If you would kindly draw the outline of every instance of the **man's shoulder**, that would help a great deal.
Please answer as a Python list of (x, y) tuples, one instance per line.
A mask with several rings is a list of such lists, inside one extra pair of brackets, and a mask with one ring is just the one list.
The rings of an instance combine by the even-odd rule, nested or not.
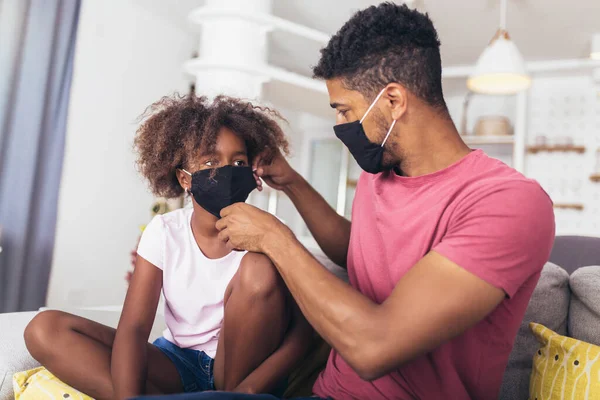
[(495, 227), (505, 226), (516, 231), (522, 227), (535, 225), (543, 229), (552, 237), (554, 229), (554, 214), (552, 200), (537, 181), (526, 177), (521, 173), (501, 162), (485, 156), (488, 158), (475, 165), (478, 167), (467, 180), (455, 197), (454, 204), (453, 220), (460, 223), (470, 220), (485, 225), (489, 223)]
[(486, 197), (507, 199), (518, 199), (526, 201), (528, 203), (532, 202), (551, 203), (550, 198), (541, 186), (536, 180), (528, 178), (515, 169), (500, 161), (484, 155), (475, 166), (476, 168), (471, 175), (463, 189), (467, 194), (471, 194), (478, 198)]

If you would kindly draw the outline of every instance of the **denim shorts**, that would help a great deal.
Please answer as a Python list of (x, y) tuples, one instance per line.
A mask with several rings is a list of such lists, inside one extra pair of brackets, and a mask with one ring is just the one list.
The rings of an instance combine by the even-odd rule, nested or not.
[(154, 341), (153, 345), (162, 351), (174, 364), (180, 376), (183, 388), (185, 392), (197, 392), (211, 390), (215, 390), (213, 369), (214, 367), (214, 360), (205, 353), (206, 352), (190, 349), (181, 348), (162, 337)]

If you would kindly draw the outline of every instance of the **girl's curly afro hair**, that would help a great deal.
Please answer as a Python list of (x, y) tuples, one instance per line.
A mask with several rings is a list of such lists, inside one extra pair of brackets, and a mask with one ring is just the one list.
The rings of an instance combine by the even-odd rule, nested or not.
[(211, 152), (214, 148), (221, 127), (226, 127), (238, 135), (245, 141), (250, 162), (258, 155), (268, 164), (280, 150), (287, 155), (289, 151), (288, 141), (276, 120), (283, 120), (280, 114), (268, 108), (257, 106), (242, 100), (222, 95), (217, 97), (211, 102), (204, 96), (174, 94), (176, 95), (164, 97), (150, 106), (140, 118), (141, 124), (136, 133), (134, 143), (138, 155), (137, 164), (141, 173), (149, 182), (151, 190), (155, 195), (168, 198), (179, 197), (183, 192), (176, 175), (177, 168), (190, 168), (191, 159), (200, 153)]

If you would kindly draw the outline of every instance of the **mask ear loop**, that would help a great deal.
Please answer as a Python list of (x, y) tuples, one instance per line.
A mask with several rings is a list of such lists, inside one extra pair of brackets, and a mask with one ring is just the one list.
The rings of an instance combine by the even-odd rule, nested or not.
[(383, 147), (387, 140), (396, 122), (396, 120), (393, 120), (393, 121), (385, 137), (383, 143), (382, 141), (381, 147)]
[[(190, 176), (192, 176), (192, 174), (186, 170), (182, 168), (180, 170), (182, 171)], [(192, 194), (191, 193), (189, 188), (185, 188), (185, 192), (188, 194)]]
[(360, 120), (360, 124), (362, 124), (364, 120), (369, 113), (372, 109), (383, 94), (386, 88), (385, 88), (381, 90), (369, 107), (366, 112)]
[[(362, 124), (364, 120), (369, 113), (383, 94), (386, 88), (383, 88), (376, 97), (369, 107), (366, 112), (363, 116), (360, 121), (360, 124)], [(385, 144), (396, 122), (396, 120), (394, 120), (391, 125), (381, 145), (382, 148)]]

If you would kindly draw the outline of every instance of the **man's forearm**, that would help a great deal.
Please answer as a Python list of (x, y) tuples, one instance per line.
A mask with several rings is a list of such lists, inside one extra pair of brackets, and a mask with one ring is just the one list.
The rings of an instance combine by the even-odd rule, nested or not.
[(313, 236), (321, 248), (328, 257), (337, 264), (345, 267), (350, 237), (350, 222), (335, 211), (325, 200), (305, 179), (299, 175), (295, 182), (285, 189), (285, 192), (292, 201), (301, 215)]
[(294, 298), (306, 318), (316, 331), (359, 373), (363, 365), (365, 347), (370, 343), (378, 340), (382, 329), (385, 330), (385, 326), (381, 326), (380, 307), (328, 271), (291, 235), (275, 235), (267, 241), (265, 252), (275, 264)]

